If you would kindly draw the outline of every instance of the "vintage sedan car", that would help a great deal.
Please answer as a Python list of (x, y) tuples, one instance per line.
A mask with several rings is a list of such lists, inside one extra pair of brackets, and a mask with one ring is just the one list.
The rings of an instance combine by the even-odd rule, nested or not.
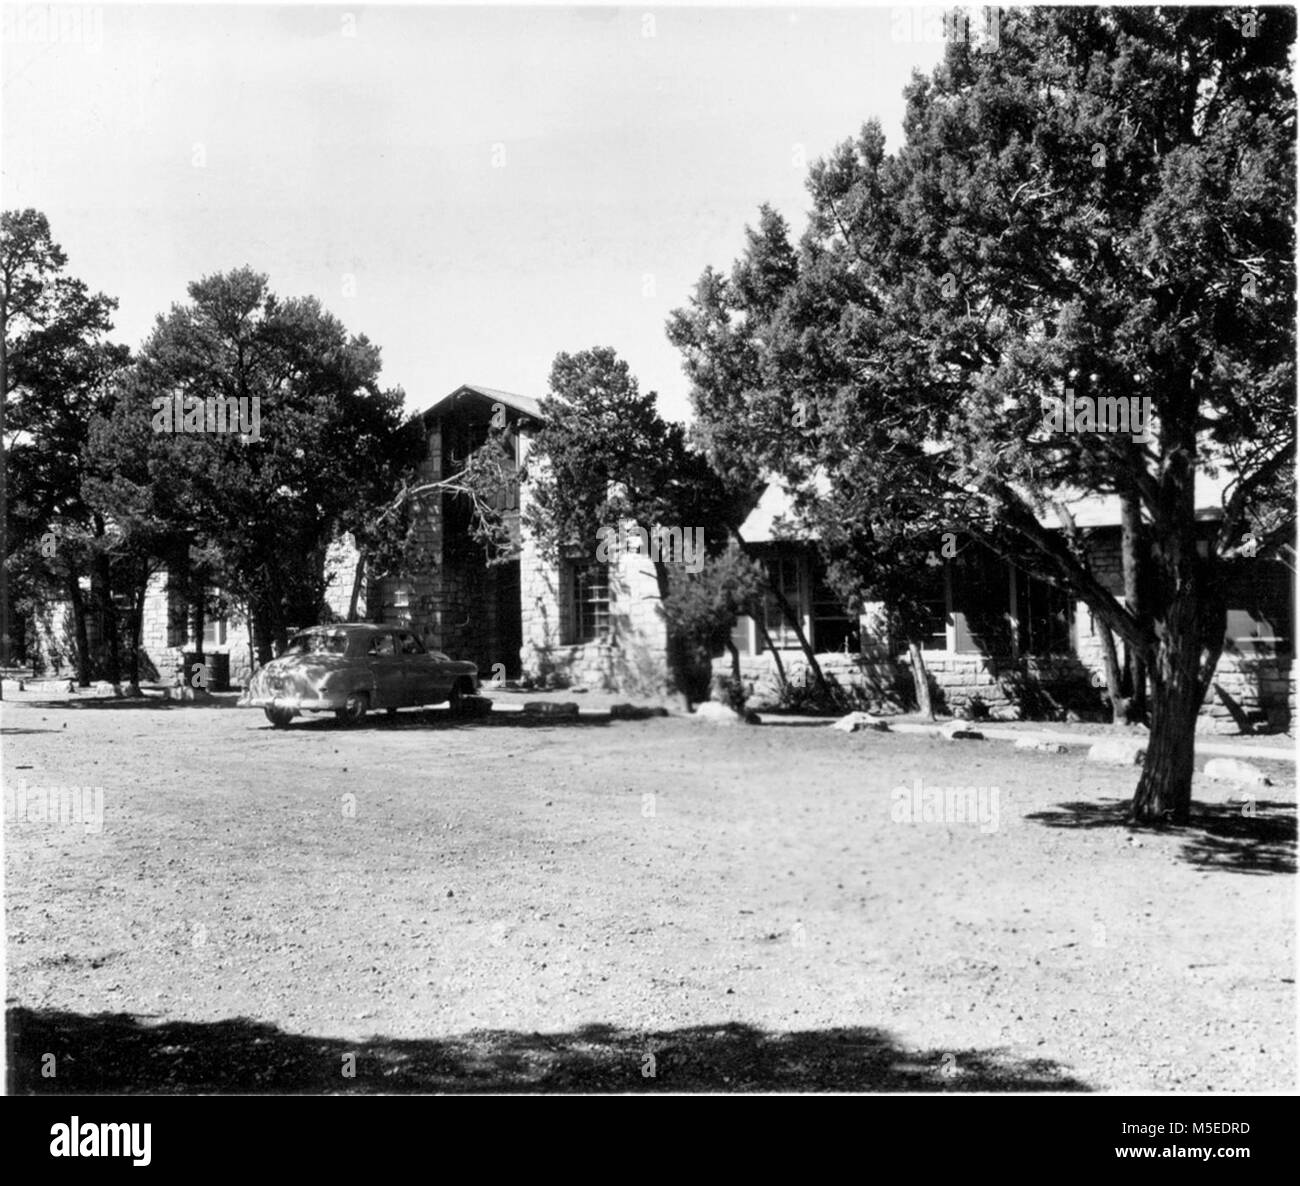
[(478, 693), (478, 672), (474, 662), (453, 660), (441, 652), (429, 652), (414, 633), (398, 627), (353, 623), (314, 627), (294, 634), (283, 653), (254, 674), (239, 706), (262, 707), (274, 727), (285, 727), (298, 713), (331, 711), (345, 724), (357, 724), (370, 710), (389, 710), (448, 702), (455, 714), (465, 711), (466, 701)]

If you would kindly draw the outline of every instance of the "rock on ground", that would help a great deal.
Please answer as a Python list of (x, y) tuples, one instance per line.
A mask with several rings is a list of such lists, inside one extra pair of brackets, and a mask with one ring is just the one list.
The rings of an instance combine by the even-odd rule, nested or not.
[(609, 713), (612, 720), (639, 720), (657, 717), (665, 717), (669, 715), (668, 710), (661, 706), (640, 706), (629, 703), (621, 703), (610, 706)]
[(729, 707), (716, 701), (708, 701), (698, 705), (689, 719), (719, 725), (759, 724), (759, 719), (756, 713), (748, 710), (742, 715)]
[(1145, 745), (1135, 741), (1124, 739), (1105, 739), (1092, 745), (1088, 753), (1088, 761), (1129, 766), (1143, 763), (1146, 751)]
[(848, 733), (864, 730), (889, 731), (889, 722), (867, 712), (852, 712), (832, 723), (831, 728)]
[(1272, 786), (1271, 780), (1255, 765), (1243, 760), (1231, 758), (1214, 758), (1207, 762), (1204, 771), (1206, 776), (1215, 780), (1236, 782), (1242, 784), (1261, 786)]
[(1069, 747), (1064, 744), (1038, 735), (1029, 734), (1018, 738), (1013, 747), (1019, 750), (1031, 750), (1039, 752), (1058, 754), (1068, 752)]
[(576, 703), (568, 702), (555, 703), (544, 701), (532, 701), (524, 703), (523, 710), (526, 715), (557, 717), (577, 717), (580, 709)]

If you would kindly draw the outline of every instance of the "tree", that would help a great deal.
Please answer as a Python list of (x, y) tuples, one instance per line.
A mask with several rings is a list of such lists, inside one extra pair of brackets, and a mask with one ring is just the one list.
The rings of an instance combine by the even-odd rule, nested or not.
[(957, 555), (955, 533), (923, 533), (909, 515), (896, 516), (888, 498), (872, 500), (868, 507), (857, 505), (861, 490), (850, 483), (838, 485), (828, 496), (812, 503), (805, 509), (805, 520), (814, 526), (819, 550), (827, 567), (827, 581), (848, 608), (860, 611), (871, 601), (883, 605), (890, 634), (906, 645), (919, 711), (929, 719), (934, 716), (928, 672), (922, 652), (930, 631), (926, 593), (944, 563)]
[(401, 474), (413, 467), (424, 449), (423, 437), (402, 415), (403, 392), (379, 388), (380, 351), (363, 336), (353, 336), (313, 298), (281, 300), (269, 291), (266, 277), (245, 268), (195, 281), (188, 288), (190, 300), (161, 317), (117, 393), (111, 416), (95, 437), (99, 497), (108, 512), (170, 546), (168, 560), (184, 574), (195, 556), (208, 568), (192, 575), (201, 628), (200, 586), (218, 582), (227, 596), (250, 606), (259, 660), (265, 662), (292, 628), (320, 620), (324, 610), (324, 557), (334, 534), (362, 526), (392, 495)]
[[(83, 457), (90, 419), (108, 404), (111, 379), (129, 360), (127, 348), (106, 342), (116, 302), (65, 273), (66, 255), (53, 240), (46, 217), (34, 209), (4, 213), (0, 221), (0, 487), (0, 621), (0, 667), (10, 664), (13, 648), (9, 577), (14, 561), (20, 557), (43, 570), (19, 574), (24, 587), (46, 587), (53, 576), (74, 610), (79, 680), (88, 685), (92, 675), (80, 579), (91, 572), (103, 638), (111, 656), (115, 656), (118, 640), (111, 596), (111, 574), (104, 546), (105, 529), (82, 497)], [(112, 661), (106, 673), (115, 679)]]
[(732, 708), (741, 712), (745, 701), (739, 652), (732, 638), (732, 629), (741, 615), (757, 616), (763, 592), (767, 585), (766, 574), (733, 542), (695, 573), (685, 572), (676, 579), (663, 603), (665, 620), (671, 633), (683, 641), (688, 669), (692, 674), (691, 699), (702, 700), (708, 698), (712, 677), (712, 657), (725, 648), (732, 662), (727, 698)]
[[(954, 41), (936, 71), (908, 87), (904, 146), (891, 155), (873, 123), (809, 172), (813, 207), (792, 280), (767, 318), (744, 332), (759, 343), (763, 398), (792, 420), (799, 398), (809, 402), (811, 433), (787, 433), (785, 467), (852, 476), (863, 501), (888, 497), (916, 522), (974, 535), (1020, 566), (1069, 587), (1148, 670), (1152, 736), (1132, 807), (1137, 821), (1183, 823), (1189, 816), (1195, 720), (1224, 643), (1223, 565), (1251, 538), (1258, 555), (1285, 545), (1294, 534), (1294, 299), (1295, 105), (1288, 63), (1296, 28), (1292, 9), (1243, 14), (1227, 9), (1023, 9), (1003, 12), (997, 47)], [(1080, 493), (1114, 494), (1141, 507), (1125, 541), (1143, 598), (1125, 606), (1098, 581), (1063, 508)], [(1232, 477), (1221, 519), (1209, 534), (1197, 522), (1194, 478), (1219, 468)], [(1108, 413), (1110, 431), (1064, 421), (1065, 407)], [(1060, 530), (1042, 522), (1055, 508)]]
[[(746, 248), (728, 278), (708, 267), (685, 308), (673, 311), (666, 326), (668, 339), (683, 353), (683, 367), (691, 383), (691, 400), (696, 416), (691, 436), (729, 493), (729, 503), (741, 513), (727, 524), (733, 543), (753, 559), (752, 547), (742, 536), (741, 523), (774, 473), (796, 484), (810, 475), (806, 458), (788, 448), (789, 433), (804, 428), (808, 400), (772, 384), (771, 343), (764, 334), (786, 291), (798, 278), (798, 263), (784, 219), (769, 206), (762, 206), (757, 229), (746, 227)], [(766, 587), (797, 639), (820, 696), (828, 701), (832, 695), (798, 613), (770, 572)], [(760, 614), (758, 618), (769, 651), (779, 666), (779, 652), (771, 646)]]
[[(532, 493), (524, 524), (537, 540), (542, 553), (555, 560), (570, 547), (594, 556), (603, 541), (629, 523), (651, 538), (659, 526), (681, 526), (684, 532), (698, 526), (706, 532), (706, 551), (715, 553), (726, 539), (718, 527), (735, 514), (727, 495), (701, 455), (687, 448), (685, 429), (658, 416), (655, 393), (642, 394), (626, 363), (611, 349), (598, 347), (575, 354), (560, 353), (553, 362), (548, 393), (541, 403), (542, 425), (531, 445), (527, 472)], [(690, 642), (677, 628), (667, 629), (667, 662), (670, 690), (688, 699), (700, 698), (699, 678), (693, 674)], [(656, 548), (651, 553), (661, 605), (668, 601), (673, 581), (668, 558)]]

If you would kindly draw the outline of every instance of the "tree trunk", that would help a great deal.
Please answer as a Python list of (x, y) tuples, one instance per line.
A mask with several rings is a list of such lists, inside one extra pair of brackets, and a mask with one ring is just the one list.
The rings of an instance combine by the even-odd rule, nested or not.
[[(112, 599), (110, 562), (107, 554), (101, 552), (95, 557), (92, 584), (92, 590), (100, 625), (101, 643), (105, 657), (104, 677), (117, 688), (121, 681), (121, 655), (118, 616)], [(97, 523), (99, 534), (102, 538), (102, 524)]]
[(743, 688), (743, 680), (739, 650), (729, 636), (726, 641), (726, 646), (730, 656), (732, 688), (730, 698), (730, 707), (742, 712), (746, 698)]
[(8, 546), (8, 496), (5, 415), (8, 384), (7, 335), (9, 313), (6, 294), (0, 305), (0, 667), (8, 667), (11, 661), (10, 642), (10, 614), (9, 581), (7, 566)]
[(131, 663), (129, 691), (133, 695), (139, 695), (140, 665), (140, 654), (142, 643), (143, 621), (149, 576), (148, 567), (143, 570), (140, 582), (133, 598), (133, 610), (131, 620)]
[(347, 622), (358, 622), (358, 606), (364, 580), (367, 560), (364, 552), (359, 550), (354, 575), (347, 618)]
[(69, 600), (73, 611), (76, 652), (76, 662), (79, 687), (89, 687), (91, 683), (91, 660), (85, 614), (85, 604), (76, 572), (70, 572), (67, 579)]
[[(679, 698), (686, 712), (693, 709), (688, 656), (684, 640), (671, 627), (666, 625), (666, 644), (665, 653), (670, 695)], [(667, 565), (660, 560), (655, 560), (653, 564), (659, 597), (661, 606), (667, 599), (671, 591)]]
[(272, 619), (272, 633), (276, 652), (282, 654), (287, 647), (288, 639), (288, 625), (285, 621), (283, 612), (278, 602), (273, 602), (271, 607)]
[[(1129, 611), (1142, 626), (1146, 625), (1143, 589), (1145, 580), (1143, 535), (1140, 501), (1134, 492), (1125, 492), (1120, 496), (1121, 516), (1121, 551), (1125, 602)], [(1135, 723), (1145, 721), (1148, 712), (1146, 663), (1143, 651), (1131, 645), (1126, 647), (1130, 697), (1127, 707), (1127, 720)]]
[(1127, 706), (1122, 689), (1122, 675), (1113, 634), (1106, 622), (1095, 620), (1101, 645), (1106, 684), (1111, 703), (1112, 723), (1121, 724), (1125, 722)]
[(259, 663), (254, 631), (252, 602), (250, 598), (244, 605), (249, 654), (249, 676), (250, 682), (253, 673), (258, 669)]
[(250, 599), (251, 619), (251, 628), (255, 639), (256, 661), (259, 667), (273, 660), (273, 634), (268, 606), (264, 599), (259, 598), (255, 600)]
[(909, 659), (911, 665), (919, 711), (927, 719), (933, 720), (934, 716), (928, 673), (919, 642), (909, 639), (907, 644)]
[(1187, 824), (1190, 814), (1196, 720), (1222, 649), (1222, 601), (1217, 597), (1207, 599), (1205, 589), (1185, 588), (1172, 599), (1160, 631), (1150, 675), (1152, 686), (1152, 725), (1144, 766), (1133, 801), (1132, 812), (1135, 822)]
[(205, 602), (205, 590), (201, 584), (196, 588), (193, 606), (193, 632), (195, 652), (201, 660), (204, 655), (204, 634), (206, 625)]

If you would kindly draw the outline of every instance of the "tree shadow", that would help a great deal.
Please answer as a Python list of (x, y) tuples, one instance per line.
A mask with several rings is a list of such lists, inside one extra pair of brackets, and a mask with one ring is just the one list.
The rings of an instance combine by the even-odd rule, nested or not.
[(1121, 828), (1129, 831), (1178, 836), (1183, 842), (1179, 857), (1202, 870), (1252, 874), (1295, 874), (1296, 866), (1297, 819), (1295, 803), (1251, 799), (1239, 804), (1193, 803), (1191, 821), (1187, 826), (1158, 828), (1135, 824), (1130, 820), (1128, 800), (1106, 800), (1099, 803), (1080, 801), (1058, 804), (1056, 809), (1031, 814), (1025, 817), (1049, 827), (1090, 829), (1101, 828)]
[(1050, 1059), (1021, 1060), (997, 1050), (904, 1051), (882, 1030), (866, 1027), (771, 1033), (743, 1023), (717, 1024), (648, 1033), (597, 1023), (559, 1034), (497, 1030), (476, 1031), (443, 1039), (372, 1038), (361, 1042), (294, 1034), (243, 1017), (205, 1023), (172, 1021), (154, 1025), (146, 1015), (74, 1013), (13, 1007), (8, 1012), (9, 1090), (10, 1094), (239, 1093), (692, 1092), (773, 1091), (1018, 1092), (1091, 1090)]

